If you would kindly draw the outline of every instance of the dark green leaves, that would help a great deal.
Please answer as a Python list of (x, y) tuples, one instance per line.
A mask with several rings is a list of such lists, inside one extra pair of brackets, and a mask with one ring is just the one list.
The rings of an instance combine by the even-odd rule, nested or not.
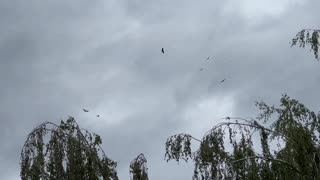
[(320, 30), (318, 29), (304, 29), (302, 30), (296, 34), (297, 35), (293, 38), (291, 43), (291, 47), (294, 46), (298, 45), (300, 47), (305, 48), (306, 44), (310, 46), (310, 51), (313, 51), (315, 57), (319, 62), (319, 53), (318, 55), (320, 43), (319, 42), (319, 36)]
[(70, 117), (65, 123), (63, 120), (59, 126), (50, 122), (45, 122), (38, 126), (29, 134), (21, 152), (21, 178), (25, 180), (34, 179), (60, 179), (77, 180), (79, 179), (86, 180), (111, 179), (116, 180), (118, 179), (116, 169), (117, 164), (106, 156), (100, 145), (102, 141), (99, 135), (89, 133), (88, 130), (80, 129), (74, 118)]
[(148, 180), (148, 175), (147, 161), (143, 154), (139, 154), (130, 164), (130, 174), (131, 180)]
[(180, 134), (174, 135), (168, 138), (166, 144), (166, 150), (165, 157), (167, 161), (174, 159), (175, 159), (178, 163), (180, 159), (182, 159), (186, 161), (190, 158), (192, 158), (191, 149), (191, 135), (181, 133), (183, 134)]

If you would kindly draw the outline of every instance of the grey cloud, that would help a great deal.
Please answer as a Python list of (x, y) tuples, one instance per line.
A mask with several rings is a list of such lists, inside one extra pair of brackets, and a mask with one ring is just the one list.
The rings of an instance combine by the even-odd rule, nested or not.
[[(118, 168), (121, 179), (129, 179), (128, 167), (131, 160), (142, 151), (148, 158), (151, 179), (189, 179), (192, 174), (192, 164), (183, 164), (167, 163), (163, 160), (165, 139), (169, 136), (185, 129), (185, 118), (183, 114), (187, 109), (191, 109), (204, 99), (216, 96), (221, 97), (235, 94), (235, 108), (233, 114), (240, 116), (254, 116), (257, 112), (253, 101), (262, 99), (272, 104), (278, 102), (281, 94), (286, 92), (290, 95), (299, 99), (317, 110), (319, 75), (319, 64), (307, 50), (289, 47), (289, 41), (301, 27), (319, 27), (317, 8), (318, 2), (310, 1), (303, 5), (293, 6), (279, 17), (266, 17), (259, 23), (251, 25), (239, 12), (223, 12), (224, 2), (161, 1), (153, 2), (143, 1), (81, 1), (28, 2), (22, 1), (1, 1), (0, 30), (0, 111), (1, 117), (0, 140), (5, 145), (0, 148), (0, 172), (6, 180), (19, 171), (19, 152), (26, 135), (36, 124), (47, 120), (57, 122), (71, 115), (79, 120), (80, 125), (101, 135), (104, 143), (104, 148), (110, 157), (120, 163)], [(98, 119), (82, 112), (82, 108), (87, 108), (95, 112), (102, 109), (102, 116)], [(205, 62), (206, 56), (211, 56), (209, 63)], [(160, 52), (163, 46), (166, 51), (165, 55)], [(218, 82), (227, 77), (226, 82), (219, 84)], [(112, 124), (112, 117), (119, 122)], [(185, 174), (185, 167), (191, 172)], [(198, 71), (203, 66), (205, 71)]]

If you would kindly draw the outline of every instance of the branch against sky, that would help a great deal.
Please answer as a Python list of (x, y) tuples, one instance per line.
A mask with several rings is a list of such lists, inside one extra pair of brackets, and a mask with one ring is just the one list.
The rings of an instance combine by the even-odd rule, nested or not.
[(291, 47), (294, 46), (298, 46), (304, 48), (305, 48), (306, 45), (310, 46), (310, 51), (313, 51), (314, 56), (319, 62), (320, 60), (319, 55), (319, 51), (320, 41), (319, 39), (320, 29), (302, 29), (302, 30), (298, 32), (291, 42)]
[[(201, 144), (197, 151), (191, 151), (191, 140), (194, 139), (191, 135), (183, 133), (171, 136), (167, 139), (165, 157), (167, 161), (172, 160), (179, 161), (181, 159), (187, 161), (191, 158), (195, 164), (194, 175), (194, 179), (201, 179), (201, 177), (212, 179), (218, 177), (222, 179), (234, 178), (241, 179), (245, 177), (251, 179), (281, 179), (285, 178), (296, 179), (310, 179), (319, 178), (319, 149), (316, 145), (320, 139), (320, 114), (317, 115), (298, 101), (284, 94), (281, 99), (280, 107), (270, 106), (263, 102), (256, 102), (256, 106), (260, 109), (261, 113), (257, 116), (257, 120), (252, 119), (234, 118), (226, 117), (225, 121), (213, 126), (209, 131), (204, 134), (202, 140), (195, 140)], [(278, 151), (271, 152), (270, 147), (271, 143), (276, 143), (279, 149)], [(260, 142), (252, 140), (255, 133), (260, 137)], [(226, 151), (227, 144), (232, 146), (233, 151)], [(257, 146), (261, 147), (262, 153), (255, 150)], [(269, 121), (273, 121), (269, 127), (264, 127)], [(275, 120), (270, 118), (275, 115), (279, 118)], [(258, 123), (260, 120), (262, 124)], [(281, 141), (283, 146), (280, 145)]]

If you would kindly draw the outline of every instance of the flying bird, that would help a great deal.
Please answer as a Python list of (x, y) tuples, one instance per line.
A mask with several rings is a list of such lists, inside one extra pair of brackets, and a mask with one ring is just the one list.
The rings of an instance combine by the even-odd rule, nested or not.
[(206, 60), (209, 60), (210, 58), (210, 56), (208, 56)]
[(90, 112), (88, 110), (84, 109), (82, 110), (85, 112)]
[(98, 117), (100, 117), (100, 115), (95, 115)]
[(227, 79), (224, 79), (219, 82), (222, 83)]
[(161, 51), (164, 55), (164, 48), (162, 48)]
[(200, 71), (203, 71), (203, 68), (200, 68)]

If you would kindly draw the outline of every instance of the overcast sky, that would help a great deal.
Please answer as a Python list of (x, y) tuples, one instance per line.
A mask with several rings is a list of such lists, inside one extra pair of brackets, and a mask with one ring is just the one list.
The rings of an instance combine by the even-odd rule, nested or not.
[[(155, 180), (171, 179), (176, 180), (192, 179), (193, 164), (171, 162), (167, 163), (164, 159), (166, 137), (183, 131), (199, 138), (222, 117), (230, 116), (243, 117), (256, 117), (258, 112), (254, 105), (254, 100), (263, 100), (270, 104), (278, 104), (282, 93), (286, 93), (290, 96), (299, 100), (312, 110), (319, 111), (320, 64), (307, 49), (291, 48), (289, 42), (301, 28), (320, 28), (319, 0), (244, 0), (240, 1), (190, 0), (93, 0), (0, 0), (0, 169), (1, 179), (12, 180), (19, 179), (20, 169), (19, 165), (20, 151), (28, 133), (38, 124), (44, 121), (50, 121), (58, 123), (69, 115), (75, 117), (80, 126), (101, 135), (104, 149), (110, 158), (118, 162), (118, 171), (120, 179), (129, 179), (129, 162), (140, 153), (144, 153), (148, 161), (150, 179)], [(82, 108), (90, 110), (87, 114), (83, 112)], [(225, 83), (218, 83), (226, 77)], [(165, 54), (160, 53), (163, 46)], [(101, 115), (98, 119), (95, 114)]]

